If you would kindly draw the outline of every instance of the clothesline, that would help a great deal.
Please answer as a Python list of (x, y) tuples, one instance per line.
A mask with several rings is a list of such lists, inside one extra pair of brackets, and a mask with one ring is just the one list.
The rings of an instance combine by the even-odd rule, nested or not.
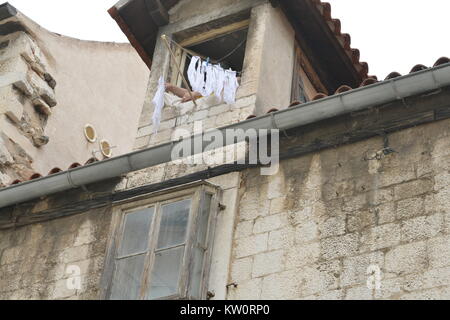
[[(236, 47), (229, 53), (222, 58), (218, 60), (211, 59), (210, 58), (196, 53), (190, 50), (183, 47), (175, 41), (169, 37), (169, 41), (176, 45), (179, 48), (185, 52), (188, 59), (190, 60), (195, 56), (197, 56), (204, 60), (210, 59), (210, 61), (213, 64), (218, 64), (235, 53), (245, 42), (246, 44), (246, 39), (244, 40)], [(242, 71), (237, 71), (237, 74), (240, 75), (242, 74)]]
[[(182, 49), (191, 60), (187, 70), (189, 81), (193, 90), (205, 97), (213, 95), (220, 99), (228, 104), (234, 104), (236, 99), (236, 92), (239, 86), (237, 72), (230, 69), (226, 70), (219, 64), (210, 63), (209, 57), (206, 61), (202, 61), (202, 58), (189, 50), (182, 47), (171, 39), (169, 40)], [(158, 82), (158, 89), (152, 101), (155, 107), (152, 119), (155, 135), (158, 131), (164, 106), (164, 98), (166, 87), (164, 76), (161, 76)], [(171, 48), (167, 37), (163, 34), (162, 38), (171, 54), (173, 60), (176, 62), (175, 56)], [(185, 84), (189, 89), (189, 85), (184, 76), (180, 65), (177, 63), (178, 72), (182, 75)], [(242, 44), (241, 44), (222, 59), (224, 59), (232, 55)], [(188, 89), (189, 94), (194, 102), (193, 93)]]

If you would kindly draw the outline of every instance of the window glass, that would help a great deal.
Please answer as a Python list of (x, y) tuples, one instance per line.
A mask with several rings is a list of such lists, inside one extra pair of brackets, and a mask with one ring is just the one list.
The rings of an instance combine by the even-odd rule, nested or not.
[(162, 213), (159, 234), (157, 249), (169, 248), (175, 246), (180, 245), (185, 243), (190, 210), (191, 204), (191, 200), (184, 200), (182, 201), (173, 203), (162, 206)]
[(144, 269), (145, 258), (145, 254), (136, 256), (119, 260), (116, 263), (116, 268), (114, 276), (112, 290), (110, 299), (115, 300), (135, 300), (139, 299), (139, 294), (141, 287), (142, 278), (142, 274)]
[(201, 248), (196, 247), (194, 250), (193, 266), (191, 278), (191, 285), (189, 293), (192, 298), (200, 299), (201, 295), (201, 287), (203, 272), (203, 267), (205, 252), (205, 250)]
[(125, 217), (125, 224), (122, 238), (121, 245), (119, 252), (119, 257), (128, 256), (133, 254), (140, 253), (144, 252), (148, 250), (148, 244), (150, 229), (154, 213), (154, 208), (147, 208), (142, 210), (127, 214)]
[[(122, 232), (114, 261), (114, 266), (109, 294), (109, 300), (126, 300), (179, 298), (184, 299), (188, 298), (201, 299), (205, 278), (205, 261), (208, 251), (209, 228), (211, 221), (210, 215), (213, 195), (206, 193), (202, 195), (198, 193), (193, 193), (193, 198), (169, 203), (165, 202), (159, 203), (153, 207), (139, 210), (125, 214), (120, 228)], [(195, 213), (191, 210), (194, 200), (196, 209)], [(191, 218), (196, 218), (190, 224)]]
[(198, 224), (197, 238), (197, 242), (202, 245), (206, 245), (207, 236), (211, 205), (212, 197), (213, 196), (209, 194), (205, 194), (203, 198), (202, 205), (200, 212), (200, 216), (198, 221), (199, 225)]
[(163, 251), (155, 253), (155, 260), (151, 276), (151, 281), (148, 294), (148, 299), (157, 299), (171, 296), (178, 293), (180, 276), (180, 270), (182, 263), (184, 252), (184, 246), (177, 248)]

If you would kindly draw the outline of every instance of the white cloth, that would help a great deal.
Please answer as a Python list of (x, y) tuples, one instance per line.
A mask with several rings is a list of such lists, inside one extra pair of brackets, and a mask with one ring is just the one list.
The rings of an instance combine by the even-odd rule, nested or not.
[(165, 81), (163, 76), (161, 76), (159, 80), (158, 87), (157, 91), (152, 101), (154, 105), (154, 111), (152, 119), (153, 123), (154, 131), (155, 135), (158, 131), (160, 125), (162, 114), (162, 110), (164, 106), (164, 101), (165, 85)]
[(199, 92), (201, 89), (202, 84), (202, 80), (200, 76), (200, 71), (202, 62), (201, 61), (199, 57), (196, 56), (192, 57), (191, 62), (188, 69), (188, 78), (191, 85), (192, 90), (195, 91)]
[(234, 104), (236, 99), (236, 92), (239, 86), (237, 78), (236, 72), (231, 70), (225, 70), (219, 65), (213, 65), (201, 60), (199, 56), (193, 56), (188, 69), (188, 78), (190, 82), (192, 90), (198, 92), (205, 97), (207, 97), (214, 93), (217, 98), (224, 101), (228, 104)]
[(182, 102), (183, 99), (171, 93), (167, 92), (164, 93), (164, 98), (165, 106), (168, 107), (179, 107)]
[(223, 97), (224, 101), (228, 104), (234, 104), (236, 99), (236, 93), (239, 86), (239, 84), (237, 80), (237, 75), (236, 71), (232, 71), (231, 69), (225, 71), (224, 92)]
[(216, 80), (214, 68), (216, 67), (211, 64), (207, 64), (206, 69), (206, 80), (205, 85), (204, 92), (203, 96), (209, 96), (214, 92), (217, 85)]
[(199, 89), (198, 92), (203, 96), (207, 96), (205, 88), (206, 84), (206, 80), (205, 77), (207, 69), (207, 65), (209, 65), (204, 61), (203, 61), (200, 66), (200, 67), (198, 74), (198, 78), (199, 76), (200, 80), (198, 80)]
[(214, 93), (216, 97), (222, 101), (224, 84), (225, 78), (225, 70), (223, 70), (223, 68), (219, 66), (214, 66), (214, 70), (216, 86), (215, 87)]

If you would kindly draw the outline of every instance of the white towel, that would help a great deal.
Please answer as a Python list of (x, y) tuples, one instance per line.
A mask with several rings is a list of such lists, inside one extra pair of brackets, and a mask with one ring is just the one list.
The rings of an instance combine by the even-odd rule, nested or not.
[[(199, 81), (200, 79), (199, 75), (201, 63), (200, 58), (196, 56), (192, 57), (191, 62), (188, 69), (188, 77), (192, 90), (195, 91), (199, 92), (201, 89)], [(199, 64), (199, 66), (196, 65)]]
[(164, 106), (164, 101), (165, 85), (165, 81), (163, 76), (161, 76), (159, 80), (158, 88), (156, 93), (152, 101), (154, 105), (154, 111), (152, 119), (153, 123), (154, 131), (155, 135), (158, 131), (160, 125), (162, 114), (162, 110)]
[(214, 92), (216, 97), (222, 101), (223, 95), (224, 84), (225, 78), (225, 70), (221, 67), (219, 65), (215, 65), (214, 68), (215, 78), (216, 84)]
[(211, 64), (208, 64), (206, 67), (206, 79), (204, 92), (204, 96), (209, 96), (213, 93), (214, 93), (217, 86), (217, 85), (214, 68), (216, 67)]
[(224, 101), (228, 104), (234, 104), (236, 99), (236, 93), (239, 86), (239, 84), (237, 80), (237, 75), (236, 71), (232, 71), (231, 69), (227, 70), (226, 71), (224, 89)]

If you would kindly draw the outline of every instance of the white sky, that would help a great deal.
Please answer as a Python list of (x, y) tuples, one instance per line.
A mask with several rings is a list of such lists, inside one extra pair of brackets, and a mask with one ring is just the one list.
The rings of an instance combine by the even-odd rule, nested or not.
[[(352, 47), (360, 49), (361, 53), (361, 60), (369, 63), (369, 73), (378, 76), (381, 80), (392, 71), (397, 71), (403, 74), (408, 73), (413, 66), (420, 63), (430, 67), (441, 56), (450, 56), (450, 42), (447, 37), (450, 26), (450, 20), (448, 16), (450, 9), (450, 0), (328, 0), (332, 5), (332, 17), (341, 19), (343, 32), (349, 33), (352, 37)], [(116, 0), (8, 0), (12, 5), (44, 27), (58, 33), (82, 39), (91, 40), (124, 42), (128, 41), (106, 11), (118, 1)]]

